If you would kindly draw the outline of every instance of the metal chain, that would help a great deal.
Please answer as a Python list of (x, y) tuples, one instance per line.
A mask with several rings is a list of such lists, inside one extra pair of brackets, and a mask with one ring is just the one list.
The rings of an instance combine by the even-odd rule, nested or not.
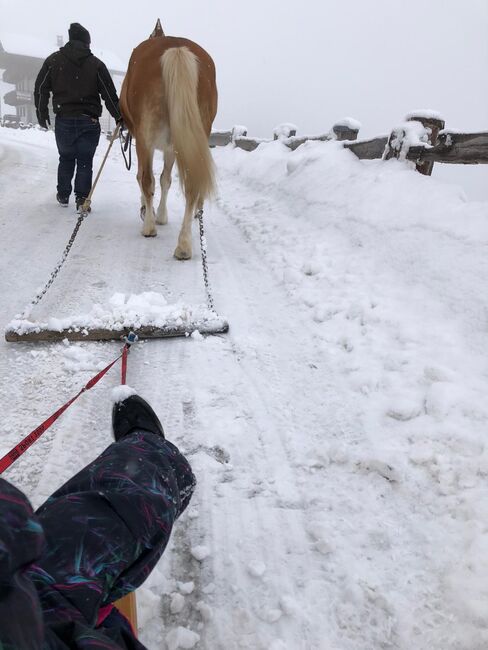
[(76, 237), (82, 222), (88, 215), (90, 208), (91, 198), (95, 189), (107, 159), (112, 146), (119, 133), (121, 124), (117, 124), (116, 128), (113, 133), (110, 142), (89, 193), (81, 207), (78, 219), (69, 241), (63, 253), (62, 257), (56, 266), (44, 288), (36, 296), (21, 314), (21, 318), (25, 318), (29, 311), (40, 302), (53, 283), (63, 265), (66, 260), (72, 246)]
[(207, 305), (210, 310), (216, 313), (208, 276), (208, 267), (207, 256), (206, 241), (203, 220), (203, 208), (200, 208), (195, 216), (199, 222), (200, 243), (203, 271), (203, 275), (207, 300)]
[(33, 307), (39, 303), (51, 286), (67, 258), (78, 232), (82, 222), (87, 217), (88, 213), (86, 211), (80, 213), (77, 222), (66, 247), (60, 260), (54, 269), (48, 281), (44, 287), (24, 310), (22, 314), (22, 317)]

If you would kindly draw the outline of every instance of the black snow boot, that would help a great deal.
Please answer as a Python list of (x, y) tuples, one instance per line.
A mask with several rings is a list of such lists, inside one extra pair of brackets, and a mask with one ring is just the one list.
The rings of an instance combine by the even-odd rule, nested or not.
[(164, 438), (164, 432), (160, 421), (150, 405), (139, 395), (133, 394), (122, 401), (114, 404), (112, 412), (112, 425), (115, 441), (135, 430), (142, 430), (151, 432)]
[(68, 207), (69, 201), (69, 197), (67, 197), (61, 196), (58, 192), (56, 195), (56, 198), (59, 204), (63, 207)]

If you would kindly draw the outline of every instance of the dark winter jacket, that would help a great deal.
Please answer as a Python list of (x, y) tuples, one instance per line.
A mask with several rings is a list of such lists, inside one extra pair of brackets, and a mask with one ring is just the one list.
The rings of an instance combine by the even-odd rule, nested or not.
[(56, 115), (71, 117), (85, 115), (98, 117), (102, 114), (101, 96), (114, 119), (120, 119), (119, 101), (116, 90), (110, 75), (104, 63), (92, 54), (88, 46), (80, 41), (70, 40), (67, 44), (51, 55), (46, 59), (36, 79), (34, 93), (34, 97), (38, 120), (44, 120), (48, 118), (48, 105), (51, 92), (53, 96), (53, 110)]

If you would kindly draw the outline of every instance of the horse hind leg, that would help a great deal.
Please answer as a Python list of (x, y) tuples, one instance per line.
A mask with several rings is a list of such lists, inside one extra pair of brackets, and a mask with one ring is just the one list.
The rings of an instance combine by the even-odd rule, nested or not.
[(153, 172), (153, 150), (146, 147), (136, 141), (138, 162), (138, 171), (137, 178), (141, 192), (141, 217), (143, 220), (142, 234), (147, 237), (157, 236), (153, 203), (155, 184)]
[(164, 167), (160, 178), (161, 192), (161, 198), (157, 213), (156, 223), (162, 225), (167, 224), (168, 220), (167, 203), (167, 197), (172, 181), (172, 171), (175, 160), (175, 153), (171, 150), (164, 150)]
[(192, 258), (192, 224), (195, 213), (195, 203), (188, 198), (187, 197), (186, 202), (185, 212), (181, 229), (179, 234), (177, 246), (174, 252), (174, 257), (180, 260), (186, 260)]

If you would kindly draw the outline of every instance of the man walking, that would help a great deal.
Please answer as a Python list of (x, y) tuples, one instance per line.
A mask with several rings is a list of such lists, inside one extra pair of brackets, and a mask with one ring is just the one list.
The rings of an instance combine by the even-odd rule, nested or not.
[(50, 123), (48, 105), (51, 92), (54, 112), (56, 116), (55, 133), (59, 156), (57, 184), (57, 200), (61, 206), (67, 207), (72, 189), (72, 179), (76, 169), (74, 188), (77, 210), (80, 210), (91, 189), (92, 181), (93, 158), (100, 138), (100, 129), (99, 118), (102, 112), (101, 95), (108, 110), (117, 122), (121, 119), (118, 96), (110, 75), (104, 63), (93, 55), (90, 50), (90, 34), (80, 23), (71, 23), (69, 30), (69, 42), (45, 60), (35, 82), (34, 97), (38, 121), (40, 126), (47, 129)]

